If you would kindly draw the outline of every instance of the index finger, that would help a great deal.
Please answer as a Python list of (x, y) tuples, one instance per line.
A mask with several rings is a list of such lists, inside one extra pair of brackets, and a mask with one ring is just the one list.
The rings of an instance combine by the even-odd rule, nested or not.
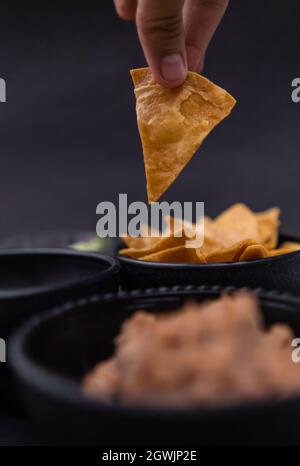
[(229, 2), (229, 0), (186, 0), (183, 13), (184, 17), (186, 48), (188, 67), (191, 70), (201, 72), (203, 66), (205, 54), (207, 48), (215, 31), (217, 28), (225, 12)]

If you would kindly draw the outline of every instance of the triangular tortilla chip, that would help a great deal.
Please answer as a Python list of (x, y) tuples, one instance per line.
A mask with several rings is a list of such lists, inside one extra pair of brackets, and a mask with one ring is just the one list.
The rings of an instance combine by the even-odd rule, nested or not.
[(201, 252), (194, 248), (187, 248), (183, 245), (172, 248), (163, 250), (140, 258), (140, 260), (147, 261), (159, 262), (182, 263), (206, 263), (205, 256)]
[(148, 202), (156, 202), (174, 181), (192, 157), (203, 141), (216, 125), (224, 119), (230, 113), (236, 102), (234, 98), (225, 91), (202, 76), (194, 72), (189, 72), (183, 85), (176, 88), (165, 88), (158, 84), (153, 78), (149, 68), (133, 69), (131, 74), (135, 87), (137, 119), (143, 150), (147, 182)]
[[(142, 249), (151, 248), (154, 244), (160, 240), (160, 234), (159, 230), (152, 229), (147, 225), (141, 225), (140, 229), (143, 235), (144, 236), (136, 237), (132, 237), (128, 235), (124, 236), (121, 236), (121, 238), (124, 242), (128, 248), (138, 249)], [(155, 236), (151, 236), (152, 233)]]
[(291, 249), (287, 248), (280, 248), (278, 249), (268, 250), (268, 256), (271, 257), (275, 257), (275, 256), (288, 254), (294, 252), (296, 252)]
[(217, 250), (217, 251), (207, 254), (205, 256), (207, 263), (217, 263), (234, 262), (238, 261), (240, 257), (246, 249), (250, 246), (255, 245), (255, 241), (246, 239), (239, 242), (227, 248)]
[(242, 261), (248, 261), (260, 259), (265, 258), (269, 256), (268, 250), (261, 244), (257, 244), (255, 245), (251, 245), (246, 248), (240, 256), (239, 260)]
[(268, 248), (271, 249), (275, 248), (278, 242), (278, 231), (280, 223), (279, 220), (280, 213), (280, 209), (276, 207), (255, 214), (257, 221), (262, 244)]
[(169, 236), (162, 237), (148, 248), (140, 248), (136, 249), (131, 247), (132, 248), (125, 248), (119, 250), (119, 254), (122, 255), (137, 259), (163, 250), (172, 248), (178, 246), (183, 245), (188, 238), (182, 230), (182, 236), (178, 237), (179, 236), (174, 236), (175, 232), (171, 232)]
[(280, 249), (284, 249), (288, 250), (292, 252), (295, 251), (300, 250), (300, 243), (291, 241), (287, 241), (289, 242), (284, 242), (284, 243), (280, 245)]
[(245, 205), (241, 203), (237, 203), (224, 211), (216, 218), (213, 224), (216, 230), (223, 235), (222, 241), (225, 247), (229, 247), (236, 243), (245, 239), (252, 239), (259, 243), (260, 241), (260, 234), (255, 214)]

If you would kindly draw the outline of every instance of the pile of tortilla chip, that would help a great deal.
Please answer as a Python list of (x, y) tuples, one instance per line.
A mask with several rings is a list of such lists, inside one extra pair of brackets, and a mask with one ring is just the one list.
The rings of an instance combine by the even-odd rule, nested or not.
[[(286, 242), (277, 247), (278, 241), (279, 220), (280, 210), (275, 207), (263, 212), (257, 213), (252, 212), (246, 205), (238, 203), (230, 207), (214, 219), (204, 216), (204, 244), (199, 248), (186, 247), (186, 241), (191, 239), (180, 221), (182, 234), (178, 237), (178, 222), (171, 218), (170, 235), (164, 236), (123, 237), (127, 248), (120, 249), (119, 254), (143, 261), (177, 263), (227, 263), (241, 261), (250, 261), (289, 253), (300, 249), (300, 243)], [(192, 224), (195, 232), (198, 225)]]

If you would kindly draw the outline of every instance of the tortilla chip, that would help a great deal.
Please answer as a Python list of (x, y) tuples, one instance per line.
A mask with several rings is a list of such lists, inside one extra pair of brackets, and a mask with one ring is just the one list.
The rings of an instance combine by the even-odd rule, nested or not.
[(203, 253), (207, 254), (226, 247), (226, 241), (224, 241), (224, 234), (221, 230), (216, 227), (213, 220), (206, 216), (204, 218), (204, 242), (202, 248)]
[(248, 261), (260, 259), (268, 257), (269, 255), (268, 251), (263, 245), (259, 244), (254, 244), (256, 245), (249, 245), (243, 252), (240, 256), (239, 260), (242, 261)]
[(280, 249), (269, 250), (268, 253), (269, 257), (273, 257), (275, 256), (288, 254), (296, 251), (289, 249), (278, 248)]
[(119, 254), (122, 255), (131, 257), (137, 259), (168, 249), (183, 245), (187, 239), (183, 231), (181, 237), (175, 237), (174, 232), (168, 237), (161, 237), (152, 247), (148, 248), (139, 249), (131, 248), (126, 248), (119, 250)]
[[(206, 263), (207, 261), (206, 262), (206, 257), (204, 253), (202, 252), (201, 248), (196, 248), (198, 249), (195, 249), (198, 259), (198, 263)], [(193, 248), (188, 248), (191, 250), (193, 250)]]
[(275, 207), (266, 211), (255, 214), (257, 220), (260, 237), (260, 242), (268, 248), (272, 249), (276, 247), (278, 240), (278, 231), (280, 223), (279, 220), (280, 212), (280, 208)]
[(229, 115), (236, 102), (234, 98), (221, 88), (194, 72), (189, 72), (185, 82), (178, 88), (165, 88), (158, 84), (153, 78), (149, 68), (141, 68), (130, 71), (135, 87), (137, 120), (142, 143), (147, 182), (148, 203), (157, 201), (174, 181), (192, 157), (203, 141), (216, 125)]
[[(151, 232), (151, 230), (148, 225), (141, 225), (140, 229), (143, 235), (143, 236), (138, 237), (126, 236), (121, 236), (121, 238), (124, 242), (128, 248), (141, 249), (147, 249), (152, 247), (160, 240), (161, 236), (159, 236), (159, 231), (157, 230)], [(154, 236), (150, 236), (152, 232), (156, 235)]]
[(251, 239), (257, 242), (260, 242), (260, 233), (255, 215), (245, 204), (237, 203), (232, 206), (219, 215), (215, 220), (213, 224), (215, 229), (219, 231), (219, 236), (222, 237), (223, 246), (229, 247), (240, 241), (247, 239)]
[(159, 262), (182, 263), (204, 263), (206, 262), (205, 258), (201, 252), (194, 248), (187, 248), (183, 245), (172, 248), (163, 250), (140, 258), (140, 260), (147, 261)]
[(243, 253), (248, 247), (257, 244), (252, 240), (248, 239), (239, 242), (235, 244), (228, 248), (221, 249), (205, 255), (207, 263), (211, 263), (234, 262), (238, 261)]
[(185, 234), (190, 240), (194, 240), (198, 234), (198, 238), (204, 236), (205, 224), (207, 220), (206, 220), (205, 216), (198, 219), (196, 223), (191, 222), (186, 220), (182, 220), (178, 218), (167, 215), (164, 219), (167, 225), (165, 232), (169, 231), (170, 232), (174, 232), (174, 236), (178, 232), (180, 237), (183, 230)]
[(290, 241), (289, 242), (285, 242), (280, 245), (280, 249), (285, 249), (290, 251), (291, 252), (295, 251), (300, 250), (300, 243), (296, 242)]
[(195, 224), (185, 220), (182, 220), (176, 217), (173, 217), (169, 215), (168, 215), (164, 217), (164, 219), (166, 223), (166, 227), (164, 230), (165, 232), (169, 228), (170, 233), (171, 232), (179, 232), (183, 230), (184, 229), (187, 233), (187, 234), (192, 236), (196, 225)]

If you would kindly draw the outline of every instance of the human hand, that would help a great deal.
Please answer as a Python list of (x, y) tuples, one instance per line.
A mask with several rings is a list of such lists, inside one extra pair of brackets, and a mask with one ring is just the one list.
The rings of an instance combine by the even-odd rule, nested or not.
[(167, 87), (177, 87), (185, 80), (187, 69), (201, 72), (204, 64), (206, 50), (213, 35), (226, 10), (229, 0), (114, 0), (117, 11), (120, 17), (126, 20), (135, 20), (140, 40), (146, 59), (157, 82)]

